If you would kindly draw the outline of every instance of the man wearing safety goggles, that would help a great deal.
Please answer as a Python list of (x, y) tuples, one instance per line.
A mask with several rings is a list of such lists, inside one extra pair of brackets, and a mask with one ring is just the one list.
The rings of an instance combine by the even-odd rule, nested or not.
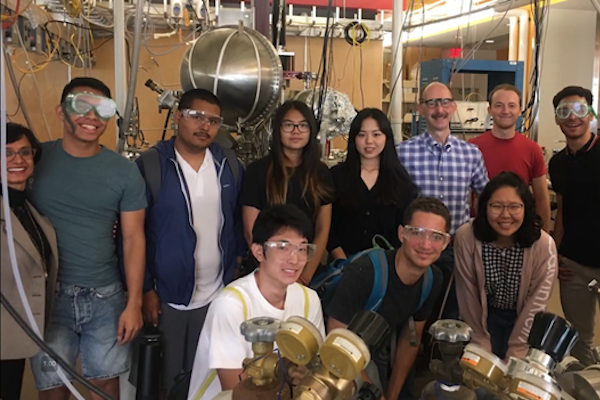
[(553, 188), (556, 194), (558, 208), (555, 220), (554, 236), (559, 252), (559, 274), (561, 301), (565, 317), (572, 323), (579, 333), (579, 338), (570, 354), (586, 365), (594, 363), (593, 347), (596, 306), (600, 301), (600, 294), (587, 289), (588, 283), (594, 279), (600, 282), (600, 255), (597, 249), (600, 242), (600, 145), (597, 134), (592, 133), (590, 125), (596, 116), (592, 107), (593, 97), (590, 90), (576, 86), (569, 86), (560, 91), (553, 99), (553, 105), (555, 109), (555, 121), (565, 136), (567, 146), (552, 158), (549, 165), (549, 170)]
[[(82, 77), (73, 79), (64, 89), (56, 112), (63, 125), (63, 138), (43, 144), (42, 157), (35, 172), (32, 193), (32, 201), (40, 212), (48, 217), (55, 228), (58, 239), (60, 264), (55, 302), (45, 336), (48, 345), (74, 367), (80, 354), (84, 377), (115, 399), (119, 396), (119, 376), (128, 370), (129, 343), (137, 334), (143, 323), (141, 310), (145, 252), (144, 221), (146, 198), (144, 182), (139, 171), (134, 164), (100, 144), (100, 139), (117, 110), (107, 85), (94, 78)], [(31, 361), (37, 388), (41, 391), (41, 398), (56, 399), (68, 398), (69, 392), (58, 376), (55, 365), (44, 352), (40, 352)], [(113, 234), (114, 222), (118, 219), (121, 227), (128, 297), (124, 296)]]
[[(246, 250), (238, 204), (243, 172), (243, 168), (232, 149), (225, 148), (215, 141), (223, 122), (220, 100), (212, 92), (199, 88), (186, 91), (181, 97), (173, 118), (178, 127), (177, 136), (160, 142), (142, 154), (136, 162), (147, 184), (149, 204), (146, 217), (147, 258), (143, 302), (144, 320), (158, 327), (163, 345), (161, 387), (164, 394), (168, 393), (176, 378), (182, 371), (189, 372), (192, 368), (197, 346), (209, 305), (223, 287), (233, 280), (236, 266)], [(182, 332), (186, 332), (186, 340), (182, 340)]]
[[(398, 236), (403, 245), (397, 250), (384, 251), (388, 272), (387, 290), (377, 311), (397, 333), (397, 342), (373, 356), (379, 372), (379, 376), (386, 392), (385, 398), (389, 400), (418, 398), (414, 393), (414, 373), (413, 364), (416, 357), (426, 322), (434, 312), (434, 308), (443, 290), (444, 282), (442, 273), (438, 267), (433, 265), (450, 242), (451, 215), (446, 206), (439, 200), (429, 197), (423, 197), (413, 201), (407, 208), (404, 215), (405, 226), (399, 226)], [(325, 312), (329, 317), (327, 325), (328, 330), (347, 327), (354, 315), (366, 307), (372, 290), (381, 290), (375, 288), (375, 277), (373, 264), (368, 256), (363, 256), (346, 265), (342, 276), (330, 302), (325, 305)], [(427, 286), (422, 282), (430, 275), (430, 292), (422, 297)], [(388, 370), (390, 355), (392, 360), (392, 371)]]

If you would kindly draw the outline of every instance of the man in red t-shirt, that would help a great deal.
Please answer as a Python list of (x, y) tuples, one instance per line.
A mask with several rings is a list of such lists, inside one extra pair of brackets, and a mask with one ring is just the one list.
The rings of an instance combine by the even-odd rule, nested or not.
[(521, 93), (515, 86), (508, 84), (500, 84), (490, 94), (488, 112), (493, 119), (493, 125), (492, 129), (468, 141), (480, 147), (490, 179), (504, 171), (511, 171), (519, 175), (527, 184), (531, 185), (535, 199), (536, 212), (542, 219), (542, 226), (545, 231), (549, 231), (550, 221), (550, 205), (545, 160), (539, 145), (532, 140), (516, 132), (516, 123), (521, 113)]

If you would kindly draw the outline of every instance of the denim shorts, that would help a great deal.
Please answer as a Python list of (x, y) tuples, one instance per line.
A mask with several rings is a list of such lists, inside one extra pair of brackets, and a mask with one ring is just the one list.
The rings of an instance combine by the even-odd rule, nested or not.
[[(115, 377), (128, 371), (128, 360), (129, 344), (119, 345), (117, 339), (118, 322), (121, 314), (125, 307), (125, 299), (121, 282), (97, 288), (88, 288), (58, 283), (52, 312), (45, 331), (44, 339), (49, 346), (54, 351), (71, 366), (75, 367), (77, 357), (80, 356), (84, 378), (91, 380), (103, 380)], [(57, 373), (57, 363), (44, 352), (42, 350), (30, 360), (37, 390), (47, 390), (64, 385)], [(68, 379), (72, 379), (66, 372)]]

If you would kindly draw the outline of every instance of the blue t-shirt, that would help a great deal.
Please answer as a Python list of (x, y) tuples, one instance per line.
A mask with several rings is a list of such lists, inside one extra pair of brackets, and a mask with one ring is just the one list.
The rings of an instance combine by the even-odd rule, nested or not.
[(120, 212), (140, 211), (146, 207), (145, 183), (136, 165), (112, 151), (104, 147), (92, 157), (79, 158), (71, 156), (64, 151), (61, 139), (55, 141), (44, 143), (41, 160), (35, 167), (31, 198), (34, 205), (39, 212), (48, 217), (56, 231), (58, 241), (59, 259), (58, 282), (86, 287), (102, 287), (116, 282), (120, 280), (113, 229)]

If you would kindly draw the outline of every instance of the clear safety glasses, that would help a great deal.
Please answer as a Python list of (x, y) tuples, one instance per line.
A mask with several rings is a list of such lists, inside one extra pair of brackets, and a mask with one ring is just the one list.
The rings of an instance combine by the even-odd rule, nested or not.
[(316, 249), (316, 245), (314, 244), (305, 243), (297, 245), (288, 242), (278, 241), (269, 241), (264, 243), (264, 249), (271, 249), (270, 253), (280, 260), (286, 260), (295, 254), (298, 258), (299, 261), (304, 262), (310, 260), (315, 253)]
[(447, 233), (431, 229), (424, 228), (418, 227), (414, 227), (407, 225), (404, 228), (404, 234), (405, 238), (411, 241), (416, 242), (420, 242), (426, 239), (431, 243), (435, 245), (443, 246), (449, 243), (450, 239), (450, 235)]
[(116, 114), (117, 110), (116, 104), (112, 99), (86, 92), (68, 94), (65, 100), (65, 106), (68, 113), (72, 115), (81, 116), (87, 115), (90, 111), (94, 110), (96, 114), (100, 119), (107, 120), (111, 119)]

